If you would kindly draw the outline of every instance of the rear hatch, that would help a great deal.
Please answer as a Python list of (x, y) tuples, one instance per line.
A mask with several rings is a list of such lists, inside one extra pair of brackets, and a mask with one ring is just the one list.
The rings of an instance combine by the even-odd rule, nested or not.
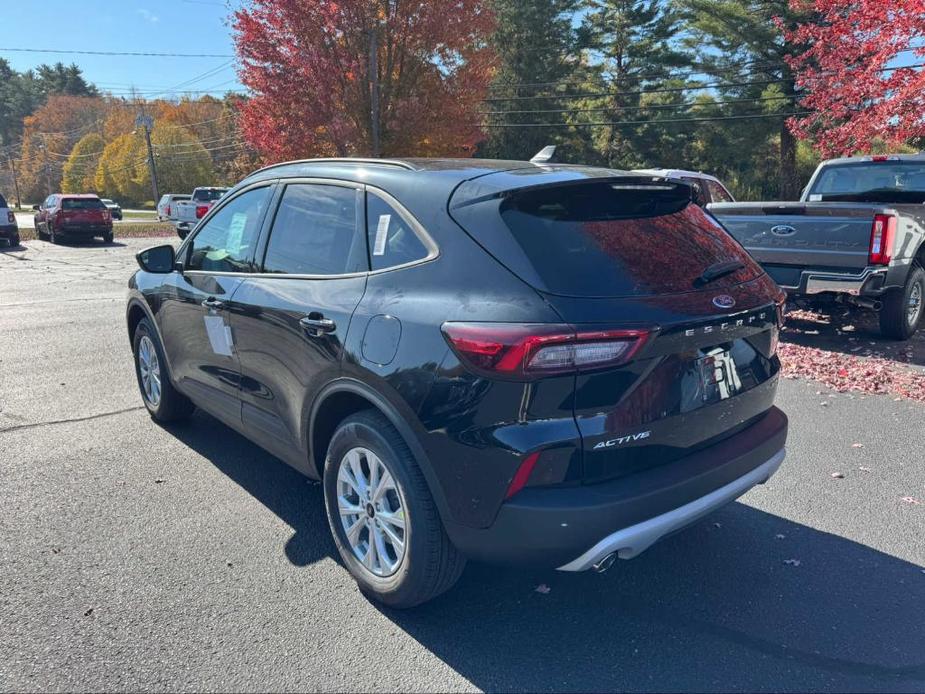
[(805, 268), (823, 271), (860, 273), (868, 264), (872, 226), (876, 214), (895, 214), (895, 210), (870, 204), (821, 202), (817, 203), (728, 203), (711, 205), (709, 209), (777, 282), (785, 286), (795, 287), (800, 285), (800, 275)]
[(779, 368), (776, 352), (781, 291), (724, 229), (692, 202), (689, 185), (648, 176), (572, 180), (531, 186), (531, 175), (518, 174), (522, 182), (509, 175), (493, 192), (485, 178), (460, 186), (451, 201), (450, 212), (460, 225), (490, 254), (538, 292), (577, 334), (601, 335), (618, 331), (642, 331), (644, 338), (629, 362), (598, 370), (577, 369), (572, 397), (575, 419), (582, 437), (582, 478), (586, 483), (614, 478), (675, 460), (738, 432), (761, 417), (772, 406)]
[(110, 213), (101, 200), (94, 198), (64, 198), (61, 203), (60, 224), (70, 227), (92, 226), (90, 227), (104, 226), (110, 222)]

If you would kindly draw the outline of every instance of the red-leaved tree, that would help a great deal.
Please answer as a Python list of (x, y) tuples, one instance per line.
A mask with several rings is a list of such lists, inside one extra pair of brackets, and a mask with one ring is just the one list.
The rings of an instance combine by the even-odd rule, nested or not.
[(469, 155), (481, 137), (477, 111), (491, 77), (493, 55), (486, 45), (495, 21), (484, 0), (254, 0), (249, 8), (236, 11), (233, 17), (236, 48), (241, 60), (240, 79), (254, 95), (243, 104), (241, 124), (244, 138), (268, 160), (316, 156), (372, 155)]
[(925, 135), (925, 72), (919, 67), (907, 67), (925, 62), (925, 0), (791, 0), (791, 8), (812, 12), (813, 19), (786, 33), (786, 39), (807, 49), (789, 62), (797, 77), (797, 86), (808, 94), (800, 102), (813, 114), (791, 120), (791, 127), (798, 136), (811, 138), (824, 156), (840, 155), (869, 150), (872, 141), (876, 139), (893, 146)]

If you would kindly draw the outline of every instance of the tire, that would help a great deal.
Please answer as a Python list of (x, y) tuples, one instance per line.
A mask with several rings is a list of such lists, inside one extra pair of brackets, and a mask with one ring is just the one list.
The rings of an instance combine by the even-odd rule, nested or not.
[[(326, 455), (323, 485), (329, 524), (341, 558), (365, 595), (392, 608), (410, 608), (430, 600), (451, 588), (458, 580), (465, 566), (465, 559), (450, 542), (425, 479), (403, 438), (382, 414), (374, 410), (364, 410), (345, 419), (334, 433)], [(366, 511), (355, 516), (341, 515), (338, 502), (342, 490), (352, 490), (342, 495), (353, 505), (362, 509), (363, 504), (354, 502), (356, 489), (341, 476), (342, 467), (350, 480), (351, 459), (359, 462), (361, 471), (370, 471), (375, 462), (371, 460), (370, 453), (388, 472), (396, 488), (381, 497), (382, 508), (369, 510), (375, 498), (366, 501)], [(370, 553), (369, 542), (375, 527), (381, 527), (380, 537), (384, 538), (385, 560), (381, 559), (378, 551), (371, 561), (372, 571), (359, 556)], [(366, 524), (356, 534), (356, 542), (352, 544), (344, 527), (355, 519), (356, 524)], [(400, 503), (401, 512), (389, 516), (402, 521), (403, 529), (384, 520), (386, 513), (395, 510)], [(386, 530), (403, 540), (404, 549), (400, 557)], [(364, 536), (368, 549), (361, 553)], [(371, 471), (365, 481), (372, 481)]]
[(925, 271), (916, 263), (910, 271), (905, 286), (901, 289), (892, 291), (884, 297), (883, 306), (879, 314), (879, 320), (881, 332), (884, 336), (892, 339), (904, 341), (912, 337), (922, 323), (925, 312)]
[(111, 244), (113, 243), (113, 239), (114, 237), (112, 232), (111, 232), (107, 234), (104, 234), (102, 238), (104, 242), (104, 243)]
[(47, 233), (42, 231), (42, 226), (38, 222), (35, 226), (36, 230), (36, 234), (39, 240), (47, 240), (48, 236)]
[(56, 233), (53, 225), (46, 224), (46, 227), (48, 230), (49, 239), (51, 243), (56, 245), (60, 243), (60, 239)]
[[(152, 418), (159, 422), (165, 423), (187, 419), (193, 412), (195, 407), (191, 401), (174, 388), (169, 377), (162, 347), (155, 331), (147, 318), (143, 318), (136, 327), (133, 339), (133, 350), (136, 376), (142, 399)], [(148, 366), (147, 372), (150, 374), (152, 365), (156, 369), (159, 383), (159, 391), (155, 397), (149, 381), (148, 387), (142, 372), (143, 368), (143, 360)], [(153, 350), (154, 362), (149, 358)]]

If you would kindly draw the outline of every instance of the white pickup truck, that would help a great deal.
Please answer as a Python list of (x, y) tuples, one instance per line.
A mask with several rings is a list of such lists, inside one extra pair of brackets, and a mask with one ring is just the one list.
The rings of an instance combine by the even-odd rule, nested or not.
[(193, 192), (190, 199), (176, 202), (176, 229), (180, 238), (184, 240), (187, 235), (207, 213), (214, 203), (220, 199), (229, 189), (222, 187), (196, 187)]

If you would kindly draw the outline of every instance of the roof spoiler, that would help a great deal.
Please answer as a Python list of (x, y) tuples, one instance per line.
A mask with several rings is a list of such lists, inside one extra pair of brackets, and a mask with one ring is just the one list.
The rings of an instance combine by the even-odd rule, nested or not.
[(545, 147), (533, 157), (530, 160), (531, 163), (538, 164), (543, 164), (552, 163), (555, 155), (556, 149), (556, 145), (551, 145)]

